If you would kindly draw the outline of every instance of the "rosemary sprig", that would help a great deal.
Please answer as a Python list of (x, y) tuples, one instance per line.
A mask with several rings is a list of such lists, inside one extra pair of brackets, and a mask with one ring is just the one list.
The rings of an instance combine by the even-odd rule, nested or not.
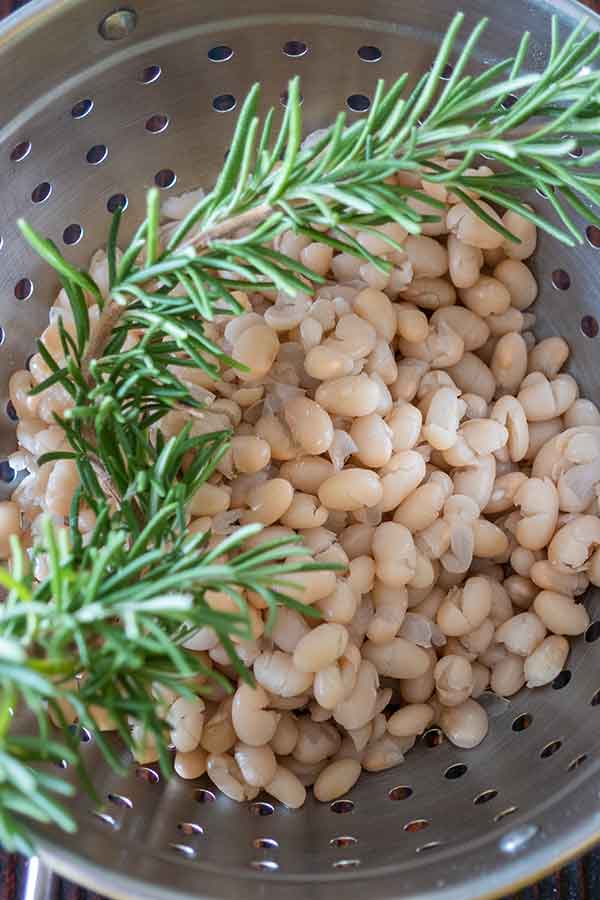
[[(379, 81), (367, 117), (348, 126), (343, 112), (325, 134), (303, 147), (300, 90), (296, 79), (289, 82), (288, 100), (280, 130), (275, 135), (273, 110), (260, 122), (257, 85), (248, 93), (216, 187), (178, 225), (163, 232), (159, 220), (159, 192), (149, 191), (147, 216), (119, 259), (120, 211), (113, 218), (107, 248), (110, 296), (105, 298), (93, 278), (69, 264), (50, 241), (20, 220), (23, 235), (57, 273), (70, 301), (73, 328), (58, 322), (63, 354), (55, 360), (40, 342), (39, 351), (52, 374), (35, 389), (41, 393), (59, 384), (70, 395), (73, 404), (58, 421), (71, 449), (46, 455), (40, 464), (67, 457), (77, 462), (81, 483), (74, 499), (68, 530), (47, 525), (42, 542), (33, 550), (33, 563), (43, 554), (49, 575), (38, 585), (32, 575), (31, 562), (16, 543), (10, 571), (0, 572), (8, 597), (0, 611), (0, 841), (9, 848), (27, 850), (30, 845), (23, 818), (52, 823), (71, 830), (75, 825), (56, 798), (69, 791), (59, 778), (32, 765), (40, 761), (79, 760), (62, 711), (67, 702), (75, 709), (80, 724), (91, 729), (111, 765), (120, 765), (99, 731), (98, 709), (109, 714), (126, 744), (132, 746), (128, 715), (133, 715), (156, 740), (163, 764), (167, 765), (164, 724), (155, 694), (157, 687), (190, 691), (189, 679), (207, 675), (197, 657), (183, 648), (193, 630), (210, 624), (236, 663), (234, 640), (250, 635), (250, 617), (243, 598), (244, 588), (260, 592), (273, 612), (278, 604), (295, 602), (285, 595), (285, 576), (311, 567), (301, 560), (297, 546), (262, 545), (259, 549), (237, 552), (249, 533), (246, 529), (208, 550), (208, 535), (188, 537), (186, 510), (191, 494), (207, 479), (227, 445), (227, 433), (195, 436), (189, 426), (168, 442), (156, 426), (169, 410), (202, 408), (177, 372), (196, 367), (216, 378), (223, 367), (236, 367), (208, 335), (204, 320), (240, 311), (233, 290), (305, 291), (322, 279), (269, 245), (288, 228), (387, 269), (388, 262), (373, 257), (350, 235), (393, 219), (411, 233), (439, 217), (442, 205), (423, 190), (387, 183), (392, 173), (417, 173), (426, 182), (442, 184), (456, 193), (482, 218), (487, 218), (468, 192), (472, 190), (501, 209), (514, 209), (569, 246), (581, 239), (573, 219), (587, 203), (596, 208), (600, 199), (600, 177), (592, 169), (600, 157), (596, 134), (600, 128), (600, 74), (590, 69), (600, 52), (598, 34), (585, 35), (583, 21), (561, 45), (555, 20), (552, 26), (552, 49), (544, 72), (524, 72), (529, 36), (525, 34), (514, 56), (475, 76), (466, 73), (486, 22), (482, 20), (457, 52), (462, 13), (451, 23), (430, 70), (411, 91), (407, 74), (387, 88)], [(562, 226), (522, 203), (522, 191), (535, 188), (550, 194)], [(206, 590), (227, 591), (238, 603), (239, 615), (216, 613), (207, 601)], [(34, 737), (19, 737), (11, 711), (25, 709), (34, 717)], [(83, 503), (97, 516), (92, 533), (82, 536), (77, 513)], [(473, 176), (479, 155), (493, 156), (498, 170), (493, 176)], [(52, 738), (45, 711), (50, 707), (63, 735)], [(92, 325), (87, 302), (98, 303), (101, 320)], [(600, 217), (585, 206), (587, 220), (600, 224)], [(444, 68), (452, 59), (454, 71), (442, 82)], [(450, 156), (460, 161), (450, 170), (442, 164)], [(430, 210), (425, 216), (415, 211), (415, 200)], [(517, 239), (492, 220), (508, 241)]]

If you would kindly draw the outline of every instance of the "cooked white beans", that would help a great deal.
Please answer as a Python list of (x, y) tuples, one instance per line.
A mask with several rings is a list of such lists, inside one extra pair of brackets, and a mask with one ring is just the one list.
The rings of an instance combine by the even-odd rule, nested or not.
[(376, 411), (379, 401), (379, 390), (376, 382), (368, 376), (360, 374), (334, 378), (323, 383), (318, 387), (315, 396), (317, 403), (331, 414), (351, 417), (367, 415)]
[(333, 426), (329, 414), (313, 401), (305, 397), (297, 397), (290, 400), (285, 406), (284, 415), (293, 437), (305, 453), (320, 455), (328, 450), (333, 440)]
[(264, 525), (271, 525), (281, 518), (290, 507), (294, 494), (294, 489), (289, 482), (281, 478), (276, 478), (259, 485), (249, 492), (247, 499), (248, 511), (244, 513), (242, 520), (244, 524), (258, 522)]
[[(306, 545), (300, 561), (337, 563), (339, 570), (284, 575), (278, 589), (321, 615), (318, 619), (282, 605), (271, 632), (265, 630), (270, 607), (258, 591), (245, 590), (253, 639), (234, 637), (238, 658), (254, 672), (254, 687), (238, 679), (225, 647), (210, 626), (194, 632), (183, 645), (232, 684), (232, 696), (202, 675), (191, 683), (192, 690), (211, 688), (203, 698), (163, 691), (156, 700), (175, 748), (175, 770), (183, 779), (207, 775), (230, 798), (251, 799), (262, 789), (293, 809), (303, 804), (310, 783), (319, 802), (329, 802), (349, 792), (363, 770), (381, 771), (401, 763), (417, 737), (435, 721), (457, 747), (474, 748), (487, 733), (487, 713), (474, 699), (489, 689), (502, 697), (551, 682), (567, 663), (570, 637), (584, 633), (590, 617), (579, 599), (590, 583), (600, 586), (600, 412), (563, 370), (570, 352), (559, 335), (535, 343), (532, 307), (539, 288), (526, 262), (536, 246), (536, 225), (509, 210), (501, 222), (522, 241), (515, 244), (481, 221), (451, 190), (422, 180), (418, 173), (401, 173), (389, 181), (423, 189), (447, 206), (442, 218), (415, 237), (395, 223), (349, 232), (362, 246), (393, 264), (389, 274), (360, 258), (336, 251), (324, 242), (285, 231), (273, 244), (326, 279), (315, 293), (235, 293), (245, 310), (243, 316), (218, 315), (206, 333), (247, 370), (228, 369), (216, 383), (199, 369), (172, 367), (207, 406), (193, 421), (194, 435), (231, 428), (231, 447), (190, 501), (190, 534), (209, 532), (211, 548), (240, 524), (259, 523), (264, 529), (248, 540), (248, 548), (298, 535)], [(10, 500), (0, 503), (0, 554), (7, 558), (11, 533), (28, 547), (40, 536), (43, 512), (66, 518), (80, 478), (73, 460), (58, 460), (37, 470), (35, 457), (66, 447), (53, 417), (71, 404), (61, 387), (31, 398), (29, 389), (51, 373), (38, 353), (27, 370), (14, 373), (8, 391), (18, 416), (16, 467), (30, 469)], [(55, 319), (66, 310), (64, 293), (57, 302), (42, 340), (54, 354), (63, 354)], [(156, 424), (166, 438), (179, 434), (189, 417), (178, 409)], [(140, 760), (155, 761), (158, 751), (137, 722), (133, 728)], [(236, 612), (236, 602), (227, 593), (206, 591), (206, 604), (216, 612)], [(96, 525), (92, 510), (82, 509), (79, 523), (86, 534)], [(108, 291), (106, 258), (101, 254), (94, 260)], [(432, 210), (411, 197), (410, 207), (426, 214)], [(44, 576), (46, 560), (36, 560), (35, 577)], [(500, 215), (483, 201), (487, 214), (499, 223)]]
[(452, 707), (442, 707), (439, 722), (440, 726), (450, 741), (459, 748), (470, 749), (480, 744), (488, 732), (488, 718), (485, 709), (473, 699), (469, 698), (462, 704)]
[(586, 630), (590, 622), (589, 615), (584, 606), (574, 602), (572, 597), (549, 591), (541, 591), (535, 599), (534, 604), (535, 611), (547, 629), (556, 635), (568, 635), (573, 636), (581, 634)]
[(259, 791), (259, 787), (253, 787), (245, 783), (243, 776), (234, 758), (227, 754), (211, 754), (207, 761), (207, 774), (213, 782), (226, 796), (239, 802), (254, 799)]
[(296, 646), (293, 657), (294, 665), (300, 670), (307, 673), (315, 673), (325, 668), (343, 656), (348, 642), (348, 632), (342, 625), (330, 624), (322, 624), (315, 628), (302, 638)]
[(420, 734), (434, 722), (434, 712), (431, 706), (427, 704), (412, 704), (396, 711), (390, 717), (387, 722), (387, 726), (389, 733), (397, 737), (408, 737)]
[(306, 789), (295, 773), (281, 765), (278, 764), (274, 778), (265, 787), (266, 792), (282, 803), (286, 806), (293, 809), (301, 807), (304, 803), (306, 798)]
[(341, 759), (331, 763), (321, 771), (314, 785), (314, 792), (316, 799), (322, 802), (329, 802), (345, 794), (354, 786), (360, 775), (361, 765), (358, 761), (351, 759)]
[(563, 636), (551, 635), (545, 639), (525, 661), (524, 668), (524, 675), (528, 687), (538, 687), (550, 683), (563, 669), (570, 649), (568, 641)]
[(525, 612), (517, 615), (501, 625), (496, 632), (496, 640), (504, 644), (508, 651), (522, 657), (528, 657), (545, 637), (546, 629), (544, 622), (535, 613)]
[(525, 682), (524, 667), (523, 657), (512, 653), (508, 653), (492, 667), (490, 685), (493, 691), (500, 696), (508, 697), (512, 696), (520, 690)]
[(175, 753), (174, 766), (175, 771), (181, 778), (193, 780), (200, 777), (206, 772), (207, 766), (207, 754), (202, 748), (196, 748), (195, 750), (185, 753), (179, 751)]

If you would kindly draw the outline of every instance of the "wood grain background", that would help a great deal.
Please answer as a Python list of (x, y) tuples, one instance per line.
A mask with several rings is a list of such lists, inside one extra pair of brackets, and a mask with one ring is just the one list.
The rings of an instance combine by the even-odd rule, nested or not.
[[(566, 866), (559, 872), (505, 900), (600, 900), (600, 846), (585, 857)], [(23, 900), (23, 888), (26, 870), (26, 862), (21, 858), (5, 854), (0, 850), (0, 900)], [(64, 880), (57, 880), (52, 896), (44, 900), (105, 900), (97, 894), (87, 891)], [(0, 18), (25, 5), (28, 0), (0, 0)], [(581, 0), (586, 5), (600, 14), (600, 0)]]

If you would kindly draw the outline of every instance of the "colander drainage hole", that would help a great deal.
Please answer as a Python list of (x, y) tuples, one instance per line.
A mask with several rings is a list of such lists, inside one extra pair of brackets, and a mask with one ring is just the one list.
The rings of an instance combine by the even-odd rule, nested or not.
[(92, 736), (89, 730), (82, 726), (77, 724), (73, 724), (69, 726), (69, 732), (76, 737), (77, 737), (80, 743), (90, 743), (92, 740)]
[(179, 843), (170, 843), (169, 848), (174, 852), (189, 859), (192, 859), (196, 857), (196, 850), (188, 845)]
[(427, 852), (442, 846), (442, 842), (438, 841), (431, 841), (421, 846), (416, 848), (416, 852), (419, 853)]
[(544, 746), (540, 753), (540, 758), (548, 758), (552, 756), (561, 749), (562, 745), (562, 740), (555, 740), (550, 742)]
[(571, 670), (565, 669), (558, 674), (554, 679), (552, 683), (552, 687), (554, 690), (558, 690), (562, 689), (568, 685), (571, 681), (572, 675)]
[(502, 108), (506, 110), (510, 109), (518, 100), (518, 98), (515, 94), (509, 93), (503, 99), (501, 103)]
[(585, 633), (585, 638), (586, 642), (590, 643), (594, 642), (600, 638), (600, 621), (595, 621), (590, 624)]
[(37, 204), (45, 202), (50, 196), (52, 192), (52, 185), (48, 182), (42, 182), (33, 189), (31, 196), (32, 202)]
[(461, 778), (468, 770), (468, 766), (463, 763), (458, 763), (450, 766), (444, 771), (444, 778), (451, 780), (455, 780)]
[(415, 819), (408, 822), (403, 826), (403, 830), (406, 832), (412, 833), (421, 831), (427, 828), (431, 824), (429, 819), (419, 818), (421, 819)]
[(597, 319), (591, 315), (584, 315), (581, 320), (581, 330), (584, 335), (589, 338), (594, 338), (598, 335), (599, 327)]
[(275, 809), (273, 805), (267, 802), (262, 801), (258, 801), (251, 804), (249, 808), (250, 814), (254, 816), (259, 816), (261, 817), (273, 815), (275, 811)]
[(442, 731), (438, 728), (434, 727), (427, 730), (423, 735), (422, 739), (426, 746), (430, 748), (434, 748), (440, 746), (444, 741), (444, 736)]
[(252, 843), (255, 849), (276, 849), (280, 846), (276, 839), (267, 837), (260, 837), (254, 839)]
[(155, 178), (155, 183), (159, 188), (166, 189), (173, 187), (176, 182), (176, 175), (173, 170), (166, 168), (156, 173)]
[(30, 154), (32, 147), (32, 143), (28, 140), (21, 142), (14, 147), (10, 154), (10, 160), (14, 162), (21, 162)]
[(443, 69), (440, 75), (440, 79), (446, 81), (450, 79), (452, 75), (454, 70), (452, 64), (446, 64)]
[(98, 144), (91, 147), (86, 154), (86, 160), (91, 165), (98, 165), (105, 161), (108, 156), (108, 147), (103, 144)]
[(406, 785), (399, 785), (389, 790), (388, 795), (389, 799), (393, 801), (398, 801), (407, 799), (412, 796), (413, 790), (410, 786)]
[(368, 96), (361, 94), (353, 94), (348, 97), (346, 102), (349, 109), (354, 112), (364, 112), (368, 110), (371, 102)]
[(90, 98), (84, 98), (73, 105), (71, 112), (72, 119), (81, 119), (90, 114), (94, 106), (94, 101)]
[(571, 282), (569, 273), (562, 269), (555, 269), (552, 273), (552, 284), (557, 290), (564, 291), (570, 287)]
[(497, 823), (518, 811), (518, 806), (510, 806), (497, 814), (494, 818), (494, 822)]
[(204, 830), (202, 826), (196, 823), (188, 822), (182, 822), (177, 825), (177, 829), (183, 834), (189, 837), (189, 836), (204, 835)]
[(136, 768), (136, 777), (140, 780), (152, 785), (158, 784), (160, 779), (159, 774), (155, 770), (148, 767), (140, 766)]
[(330, 809), (333, 813), (340, 814), (345, 814), (352, 813), (354, 809), (354, 802), (350, 800), (335, 800), (330, 805)]
[(104, 17), (99, 24), (98, 29), (100, 36), (107, 41), (114, 41), (123, 39), (133, 31), (137, 24), (137, 14), (133, 9), (127, 8), (120, 8), (113, 11)]
[(33, 295), (33, 282), (28, 278), (26, 277), (21, 279), (15, 284), (14, 291), (14, 295), (16, 299), (22, 301), (27, 300)]
[[(6, 414), (8, 419), (13, 422), (18, 422), (18, 416), (14, 407), (11, 400), (9, 400), (6, 405)], [(596, 704), (591, 704), (594, 705)]]
[(590, 225), (586, 227), (585, 234), (588, 241), (591, 246), (596, 249), (600, 248), (600, 228), (595, 225)]
[(360, 59), (366, 62), (372, 63), (380, 61), (383, 55), (381, 49), (373, 45), (363, 45), (358, 49), (357, 53)]
[(528, 713), (524, 713), (515, 718), (512, 724), (512, 730), (515, 732), (521, 732), (529, 728), (533, 721), (533, 716)]
[(490, 802), (498, 796), (498, 791), (495, 789), (488, 789), (475, 796), (473, 803), (476, 805), (481, 805)]
[(216, 798), (215, 794), (211, 791), (206, 789), (197, 789), (194, 794), (194, 798), (196, 802), (203, 804), (211, 804), (215, 802)]
[(354, 846), (358, 843), (358, 839), (355, 836), (345, 835), (332, 838), (329, 842), (331, 846), (340, 847), (345, 847)]
[(213, 62), (225, 62), (232, 58), (234, 54), (232, 48), (226, 45), (219, 45), (211, 48), (208, 52), (208, 59)]
[(285, 55), (289, 57), (295, 57), (295, 58), (303, 56), (308, 52), (308, 47), (305, 42), (297, 40), (290, 40), (283, 45), (282, 50)]
[(157, 81), (162, 76), (162, 69), (160, 65), (154, 64), (145, 67), (140, 73), (137, 79), (142, 85), (151, 84)]
[(333, 863), (332, 866), (335, 869), (342, 870), (357, 869), (360, 865), (360, 859), (345, 859), (343, 860), (339, 860)]
[(14, 479), (16, 474), (14, 469), (9, 464), (8, 460), (0, 460), (0, 481), (4, 483), (11, 483)]
[(107, 202), (107, 209), (109, 213), (113, 214), (119, 209), (124, 212), (128, 206), (128, 200), (127, 195), (121, 193), (117, 193), (110, 196)]
[(84, 233), (83, 227), (77, 223), (73, 223), (65, 228), (63, 232), (63, 242), (67, 245), (71, 246), (80, 242)]
[(122, 808), (129, 809), (133, 809), (133, 803), (130, 798), (124, 795), (109, 793), (107, 796), (108, 800), (114, 805)]
[(230, 112), (236, 107), (236, 98), (230, 94), (223, 94), (214, 97), (212, 101), (212, 107), (217, 112)]
[(148, 118), (145, 124), (145, 129), (152, 134), (156, 134), (164, 132), (168, 127), (170, 123), (169, 116), (161, 114), (154, 114)]
[[(285, 89), (280, 95), (280, 101), (283, 107), (286, 107), (288, 102), (288, 93)], [(303, 97), (301, 93), (299, 96), (299, 102), (301, 106), (303, 103)]]
[(279, 864), (273, 860), (253, 860), (250, 864), (253, 869), (260, 871), (267, 872), (271, 872), (275, 871), (279, 868)]
[(578, 756), (571, 761), (566, 769), (570, 772), (575, 770), (585, 763), (587, 759), (587, 754), (583, 753)]
[(105, 824), (112, 828), (116, 829), (118, 824), (116, 819), (108, 813), (101, 811), (92, 811), (91, 814), (96, 818)]

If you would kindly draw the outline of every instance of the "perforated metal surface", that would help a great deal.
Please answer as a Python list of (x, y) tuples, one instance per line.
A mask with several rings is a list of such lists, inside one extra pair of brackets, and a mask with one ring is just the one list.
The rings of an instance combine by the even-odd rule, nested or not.
[[(378, 77), (425, 70), (455, 7), (449, 0), (425, 0), (416, 7), (407, 0), (353, 0), (256, 0), (250, 10), (229, 0), (137, 2), (106, 21), (113, 8), (100, 0), (64, 0), (34, 4), (0, 32), (0, 77), (3, 88), (0, 183), (0, 322), (4, 337), (0, 352), (1, 411), (6, 409), (6, 384), (11, 371), (25, 363), (43, 326), (57, 285), (19, 239), (14, 220), (22, 214), (66, 249), (68, 257), (84, 265), (106, 236), (109, 208), (126, 199), (125, 227), (131, 230), (141, 215), (145, 189), (155, 181), (172, 192), (210, 183), (221, 164), (233, 126), (232, 110), (255, 79), (265, 84), (265, 104), (279, 104), (289, 75), (301, 73), (307, 130), (327, 124), (342, 104), (364, 111)], [(349, 798), (324, 807), (311, 799), (302, 810), (291, 812), (265, 798), (242, 808), (201, 782), (162, 781), (151, 768), (122, 779), (107, 771), (92, 741), (82, 747), (106, 807), (95, 811), (82, 793), (74, 801), (80, 834), (68, 838), (49, 831), (40, 834), (45, 854), (60, 871), (107, 894), (124, 897), (262, 897), (269, 889), (285, 900), (313, 895), (321, 899), (342, 891), (347, 898), (435, 897), (459, 898), (509, 892), (520, 881), (531, 880), (595, 838), (599, 829), (600, 669), (600, 626), (594, 626), (569, 657), (569, 670), (553, 686), (493, 704), (490, 736), (476, 751), (460, 751), (430, 733), (399, 769), (363, 778)], [(590, 229), (585, 244), (573, 252), (543, 238), (534, 262), (542, 293), (537, 303), (538, 335), (563, 334), (574, 350), (573, 372), (590, 398), (600, 399), (595, 289), (600, 258), (600, 233)], [(539, 66), (545, 54), (549, 4), (544, 2), (473, 0), (464, 6), (469, 25), (486, 13), (494, 19), (478, 60), (484, 66), (511, 51), (525, 27), (533, 31), (531, 66)], [(14, 424), (2, 413), (0, 417), (0, 453), (14, 446)], [(553, 3), (566, 27), (580, 14), (574, 2)], [(600, 618), (600, 597), (589, 597), (592, 619)]]

